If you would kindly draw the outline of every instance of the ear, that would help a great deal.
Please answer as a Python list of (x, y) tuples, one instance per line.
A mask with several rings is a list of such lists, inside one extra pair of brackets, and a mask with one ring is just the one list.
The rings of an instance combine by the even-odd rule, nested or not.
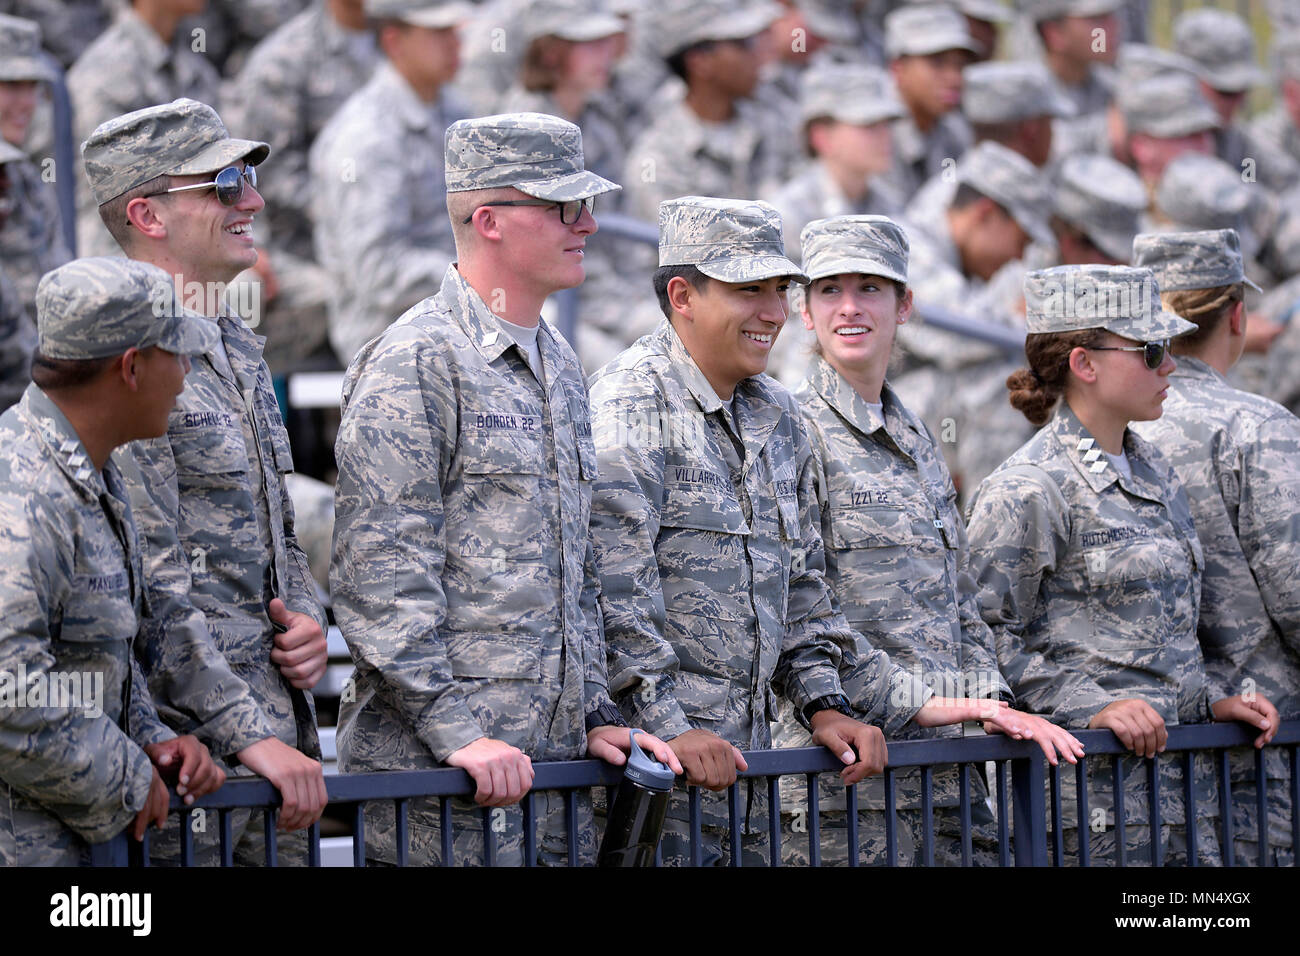
[(118, 371), (124, 384), (128, 390), (134, 392), (140, 389), (139, 370), (141, 365), (139, 349), (132, 347), (120, 356), (120, 366)]
[(807, 294), (805, 291), (804, 298), (804, 303), (801, 307), (800, 312), (803, 325), (806, 330), (814, 331), (814, 322), (807, 305)]
[(131, 199), (126, 208), (126, 215), (129, 223), (144, 236), (154, 239), (165, 239), (167, 235), (166, 223), (159, 217), (158, 212), (150, 198), (142, 198)]
[(501, 221), (496, 218), (495, 207), (481, 206), (472, 215), (471, 224), (480, 237), (488, 240), (497, 241), (502, 240)]
[(913, 309), (913, 290), (910, 287), (906, 288), (902, 299), (898, 304), (898, 308), (896, 321), (900, 325), (906, 323), (911, 316)]
[(1083, 382), (1089, 384), (1095, 384), (1097, 380), (1097, 372), (1091, 361), (1088, 350), (1082, 347), (1075, 347), (1070, 353), (1068, 360), (1070, 371)]
[(666, 289), (669, 302), (673, 310), (689, 322), (694, 322), (694, 306), (699, 292), (683, 278), (678, 276), (670, 279)]
[(1233, 307), (1229, 314), (1229, 319), (1230, 333), (1234, 336), (1242, 336), (1246, 333), (1247, 317), (1246, 309), (1244, 301), (1237, 301)]

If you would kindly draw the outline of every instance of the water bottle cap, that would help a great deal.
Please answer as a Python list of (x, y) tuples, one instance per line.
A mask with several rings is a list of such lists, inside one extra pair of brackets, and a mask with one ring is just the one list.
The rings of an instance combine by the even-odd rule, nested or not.
[(630, 728), (630, 752), (624, 774), (626, 778), (650, 790), (667, 792), (672, 789), (675, 778), (672, 769), (645, 753), (636, 743), (636, 734), (645, 732), (635, 728)]

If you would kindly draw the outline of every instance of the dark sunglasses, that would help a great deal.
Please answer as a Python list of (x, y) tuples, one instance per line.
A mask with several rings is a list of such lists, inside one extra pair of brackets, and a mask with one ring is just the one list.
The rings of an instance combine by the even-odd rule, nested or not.
[[(504, 206), (536, 206), (555, 207), (559, 209), (561, 223), (565, 225), (571, 225), (577, 222), (584, 209), (589, 213), (594, 214), (595, 195), (584, 199), (559, 202), (539, 199), (523, 200), (497, 201), (484, 203), (475, 209), (487, 207)], [(463, 224), (468, 224), (472, 221), (473, 212), (463, 220)]]
[(243, 199), (245, 183), (255, 188), (257, 184), (257, 175), (254, 166), (246, 165), (242, 170), (234, 166), (228, 167), (219, 171), (211, 182), (171, 188), (165, 191), (167, 194), (198, 189), (215, 188), (218, 200), (225, 206), (234, 206)]
[(1145, 364), (1148, 369), (1155, 370), (1160, 367), (1169, 348), (1169, 339), (1159, 341), (1147, 342), (1139, 346), (1125, 347), (1088, 347), (1094, 350), (1104, 350), (1134, 352), (1142, 352)]

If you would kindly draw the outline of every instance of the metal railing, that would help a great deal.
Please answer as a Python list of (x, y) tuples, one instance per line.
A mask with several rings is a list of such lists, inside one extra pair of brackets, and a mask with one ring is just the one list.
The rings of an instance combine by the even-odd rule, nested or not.
[[(1066, 861), (1062, 807), (1063, 772), (1076, 775), (1078, 821), (1089, 820), (1089, 779), (1103, 762), (1111, 780), (1119, 865), (1127, 864), (1125, 827), (1150, 826), (1152, 864), (1162, 862), (1161, 782), (1156, 760), (1145, 760), (1148, 813), (1145, 822), (1125, 818), (1125, 783), (1120, 756), (1128, 753), (1110, 731), (1077, 731), (1089, 755), (1075, 768), (1049, 766), (1039, 745), (995, 735), (889, 743), (889, 765), (884, 774), (887, 854), (890, 865), (898, 862), (896, 777), (903, 770), (920, 770), (922, 838), (918, 863), (934, 863), (933, 774), (936, 768), (955, 766), (959, 769), (962, 860), (971, 862), (970, 772), (991, 761), (994, 769), (990, 798), (995, 803), (999, 865), (1063, 865)], [(367, 860), (365, 808), (370, 801), (391, 801), (395, 810), (397, 864), (409, 861), (409, 801), (424, 797), (438, 800), (443, 863), (453, 860), (452, 798), (472, 796), (476, 786), (459, 768), (335, 775), (325, 780), (331, 805), (348, 807), (353, 827), (352, 863), (361, 867)], [(768, 863), (782, 865), (780, 777), (794, 775), (805, 778), (809, 862), (820, 866), (823, 817), (842, 811), (851, 848), (859, 848), (858, 788), (844, 788), (844, 804), (828, 805), (819, 795), (819, 774), (842, 769), (838, 761), (822, 748), (751, 751), (744, 755), (749, 767), (726, 794), (732, 836), (740, 833), (742, 781), (759, 779), (767, 784)], [(1184, 769), (1184, 807), (1195, 807), (1200, 788), (1191, 768), (1195, 754), (1212, 753), (1218, 785), (1220, 841), (1225, 865), (1234, 863), (1233, 805), (1229, 748), (1249, 748), (1257, 732), (1241, 725), (1210, 724), (1170, 726), (1166, 754), (1180, 754)], [(534, 785), (522, 802), (524, 866), (537, 863), (537, 792), (556, 791), (564, 793), (568, 863), (579, 864), (578, 792), (603, 786), (610, 801), (622, 770), (594, 760), (534, 764)], [(233, 865), (231, 811), (242, 808), (264, 809), (267, 864), (276, 863), (275, 811), (279, 793), (267, 781), (238, 779), (187, 807), (173, 796), (172, 811), (180, 817), (180, 865), (195, 862), (190, 817), (199, 810), (218, 812), (222, 865)], [(1300, 806), (1300, 721), (1285, 722), (1267, 749), (1286, 753), (1291, 771), (1285, 788), (1293, 808)], [(95, 866), (147, 865), (150, 849), (123, 836), (91, 849)], [(1269, 853), (1266, 804), (1269, 794), (1262, 751), (1255, 751), (1255, 804), (1260, 865)], [(691, 863), (701, 863), (702, 831), (701, 790), (691, 786), (688, 793)], [(496, 852), (489, 810), (483, 807), (484, 864), (494, 865)], [(319, 823), (308, 831), (308, 865), (322, 865)], [(1078, 827), (1079, 865), (1090, 864), (1088, 825)], [(1190, 865), (1198, 863), (1196, 826), (1186, 827)], [(1291, 811), (1291, 852), (1300, 847), (1300, 816)], [(731, 839), (730, 862), (741, 865), (741, 840)], [(857, 851), (846, 862), (858, 866)]]

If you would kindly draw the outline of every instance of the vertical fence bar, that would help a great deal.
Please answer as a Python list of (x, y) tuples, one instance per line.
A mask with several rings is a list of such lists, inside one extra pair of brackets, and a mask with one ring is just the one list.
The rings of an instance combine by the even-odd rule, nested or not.
[(848, 844), (848, 855), (847, 866), (852, 867), (857, 867), (860, 861), (859, 846), (859, 831), (857, 787), (854, 785), (846, 787), (847, 838)]
[(496, 867), (496, 854), (495, 837), (493, 833), (491, 817), (494, 808), (482, 807), (480, 813), (482, 818), (483, 840), (483, 858), (484, 866), (489, 868)]
[(1261, 868), (1267, 865), (1269, 846), (1267, 804), (1268, 786), (1264, 758), (1265, 752), (1263, 748), (1258, 748), (1254, 750), (1255, 765), (1256, 801), (1258, 856), (1258, 864)]
[(308, 843), (308, 867), (319, 868), (321, 865), (320, 830), (319, 820), (309, 826), (307, 835)]
[(1188, 867), (1195, 867), (1199, 866), (1198, 829), (1199, 820), (1196, 810), (1196, 801), (1194, 772), (1195, 752), (1190, 750), (1183, 753), (1185, 835), (1188, 857)]
[(1290, 764), (1291, 820), (1292, 836), (1292, 852), (1294, 857), (1300, 858), (1300, 765), (1298, 761), (1300, 757), (1300, 746), (1293, 745), (1289, 748)]
[(267, 808), (264, 813), (263, 820), (263, 829), (266, 848), (266, 864), (270, 869), (277, 866), (276, 820), (278, 815), (278, 810), (274, 808)]
[(138, 845), (132, 843), (130, 847), (132, 853), (138, 853), (139, 867), (152, 867), (151, 856), (151, 837), (147, 827), (144, 836)]
[(1163, 858), (1161, 834), (1160, 791), (1160, 778), (1159, 757), (1147, 758), (1147, 767), (1149, 802), (1150, 854), (1152, 868), (1163, 866)]
[(1044, 784), (1046, 760), (1041, 748), (1033, 747), (1026, 758), (1019, 758), (1011, 761), (1016, 838), (1015, 843), (1016, 866), (1046, 866), (1048, 861), (1047, 851), (1045, 789)]
[(230, 809), (222, 809), (219, 813), (220, 843), (221, 867), (233, 867), (233, 828)]
[(1088, 759), (1085, 755), (1076, 765), (1076, 781), (1078, 816), (1076, 832), (1079, 846), (1079, 867), (1090, 867), (1090, 836)]
[(1124, 781), (1123, 754), (1112, 757), (1112, 767), (1113, 803), (1115, 810), (1115, 821), (1117, 852), (1117, 865), (1122, 867), (1127, 865), (1126, 818), (1124, 803)]
[(691, 786), (688, 792), (688, 799), (690, 838), (690, 858), (692, 867), (701, 867), (703, 863), (703, 852), (701, 826), (701, 797), (699, 787)]
[(768, 824), (769, 846), (769, 861), (771, 866), (776, 867), (781, 866), (781, 829), (780, 824), (781, 810), (778, 775), (767, 777), (769, 811)]
[(569, 867), (575, 867), (579, 865), (578, 850), (578, 829), (577, 792), (573, 789), (569, 789), (564, 792), (567, 846), (567, 862)]
[(1010, 832), (1008, 822), (1007, 786), (1005, 775), (1005, 761), (995, 761), (996, 789), (997, 794), (998, 822), (999, 865), (1003, 867), (1010, 866)]
[(445, 868), (455, 866), (451, 799), (444, 795), (440, 799), (439, 813), (440, 817), (440, 835), (442, 864)]
[(396, 799), (395, 803), (396, 839), (396, 865), (401, 868), (408, 865), (409, 842), (408, 821), (408, 809), (409, 801), (405, 799)]
[(820, 867), (820, 829), (819, 796), (816, 774), (805, 775), (807, 793), (808, 821), (809, 859), (811, 867)]
[(885, 791), (886, 838), (887, 860), (888, 866), (893, 867), (898, 866), (897, 843), (897, 834), (895, 782), (895, 775), (893, 769), (886, 767), (884, 780)]
[(959, 812), (962, 864), (964, 868), (972, 865), (972, 824), (970, 802), (969, 764), (963, 763), (958, 765), (959, 783)]
[(1050, 769), (1051, 797), (1052, 865), (1059, 867), (1063, 865), (1064, 857), (1062, 818), (1061, 768), (1059, 762)]
[(179, 812), (178, 819), (180, 830), (179, 836), (180, 852), (180, 866), (186, 868), (194, 866), (194, 853), (192, 823), (190, 810), (186, 809)]
[[(536, 867), (536, 820), (535, 793), (531, 788), (525, 796), (523, 803), (524, 833), (524, 844), (523, 851), (525, 867)], [(611, 788), (607, 788), (607, 823), (612, 809), (613, 801), (608, 795)]]
[(354, 830), (353, 853), (353, 861), (354, 867), (362, 867), (366, 866), (365, 833), (365, 802), (358, 802), (353, 809), (353, 824)]
[(728, 817), (730, 837), (730, 862), (733, 867), (742, 867), (742, 843), (740, 831), (739, 796), (739, 779), (729, 787), (727, 796), (728, 804)]
[(1231, 779), (1229, 752), (1225, 749), (1216, 749), (1220, 805), (1220, 813), (1223, 837), (1222, 841), (1223, 863), (1227, 867), (1235, 866), (1234, 831), (1232, 811)]
[(922, 796), (922, 856), (925, 867), (934, 867), (934, 852), (932, 767), (926, 766), (921, 768)]

